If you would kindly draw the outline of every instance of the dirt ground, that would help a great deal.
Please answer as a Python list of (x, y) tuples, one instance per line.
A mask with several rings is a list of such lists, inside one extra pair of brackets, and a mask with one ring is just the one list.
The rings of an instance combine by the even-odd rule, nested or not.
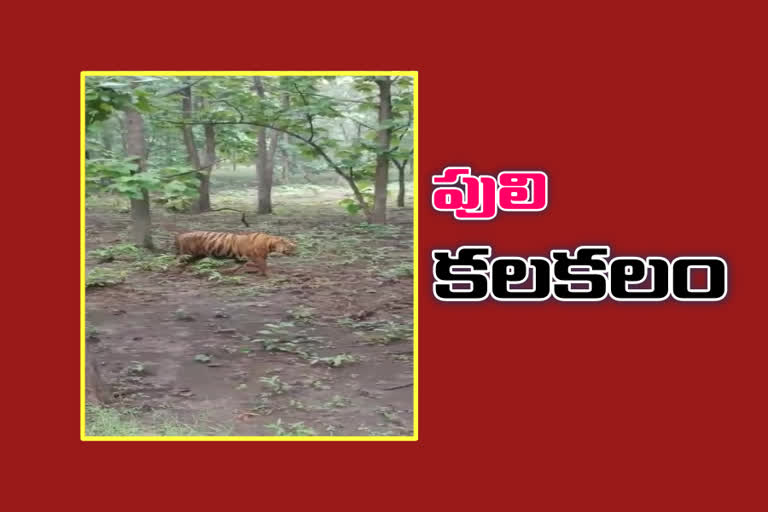
[[(358, 216), (350, 216), (336, 204), (338, 197), (314, 190), (309, 198), (298, 192), (275, 195), (275, 216), (249, 215), (250, 229), (240, 226), (238, 213), (212, 212), (198, 215), (172, 214), (153, 208), (157, 253), (130, 250), (129, 237), (130, 215), (110, 205), (88, 204), (86, 215), (86, 269), (90, 276), (120, 275), (114, 282), (90, 283), (86, 290), (86, 341), (116, 398), (111, 407), (132, 410), (150, 431), (158, 413), (194, 427), (196, 433), (216, 435), (409, 435), (413, 433), (413, 237), (411, 208), (391, 208), (388, 226), (369, 226)], [(300, 247), (298, 256), (272, 255), (269, 260), (270, 277), (247, 273), (232, 279), (216, 272), (218, 262), (204, 261), (181, 270), (170, 260), (172, 233), (195, 229), (227, 231), (262, 231), (294, 239)], [(214, 196), (214, 206), (244, 206), (255, 197)]]

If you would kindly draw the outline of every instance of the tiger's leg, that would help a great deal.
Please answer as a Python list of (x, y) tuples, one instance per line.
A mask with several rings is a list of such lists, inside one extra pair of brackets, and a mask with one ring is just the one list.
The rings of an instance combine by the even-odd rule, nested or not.
[(246, 268), (252, 270), (245, 270), (248, 272), (258, 272), (262, 273), (265, 277), (268, 276), (266, 262), (266, 258), (256, 258), (246, 263)]
[(248, 259), (244, 260), (236, 256), (234, 259), (235, 263), (238, 263), (238, 265), (222, 270), (221, 273), (228, 274), (234, 274), (238, 272), (242, 269), (248, 264)]
[(221, 270), (222, 275), (223, 274), (234, 274), (241, 270), (241, 269), (247, 265), (247, 262), (225, 269)]

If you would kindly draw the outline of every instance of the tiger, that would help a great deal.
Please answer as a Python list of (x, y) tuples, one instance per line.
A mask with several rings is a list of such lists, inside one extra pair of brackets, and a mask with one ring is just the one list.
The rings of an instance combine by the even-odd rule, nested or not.
[(288, 239), (263, 233), (251, 233), (241, 234), (205, 231), (193, 231), (175, 235), (174, 247), (180, 264), (184, 256), (190, 256), (185, 264), (200, 260), (205, 257), (230, 258), (237, 260), (247, 260), (245, 263), (227, 271), (233, 273), (246, 266), (246, 271), (251, 272), (253, 267), (267, 277), (267, 269), (266, 260), (269, 254), (274, 252), (286, 255), (294, 255), (297, 250), (297, 245)]

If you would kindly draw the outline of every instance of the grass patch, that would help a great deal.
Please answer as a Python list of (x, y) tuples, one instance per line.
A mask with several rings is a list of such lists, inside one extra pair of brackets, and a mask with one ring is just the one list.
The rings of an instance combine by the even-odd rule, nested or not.
[(232, 262), (228, 260), (221, 260), (213, 258), (205, 258), (193, 265), (193, 273), (197, 276), (206, 278), (209, 281), (214, 281), (220, 284), (224, 284), (237, 285), (242, 284), (242, 277), (236, 276), (226, 276), (221, 273), (222, 268), (231, 264)]
[(132, 244), (123, 243), (110, 246), (99, 248), (88, 252), (88, 257), (95, 259), (99, 264), (116, 262), (123, 263), (127, 262), (132, 264), (127, 268), (147, 271), (158, 272), (166, 272), (175, 262), (175, 256), (171, 254), (158, 254), (143, 248), (138, 247)]
[(400, 279), (404, 278), (413, 277), (413, 267), (412, 263), (402, 263), (397, 265), (396, 265), (382, 271), (381, 274), (383, 277), (391, 279)]
[(310, 360), (310, 365), (324, 364), (330, 367), (339, 367), (353, 363), (358, 361), (358, 358), (351, 354), (344, 353), (333, 356), (323, 357), (315, 357)]
[(305, 426), (303, 422), (291, 423), (292, 424), (284, 423), (279, 417), (275, 423), (266, 425), (266, 427), (272, 431), (272, 435), (279, 436), (314, 436), (318, 435), (314, 429)]
[(359, 321), (349, 317), (342, 318), (338, 320), (339, 325), (351, 328), (358, 334), (365, 336), (371, 343), (388, 344), (404, 341), (412, 341), (413, 337), (413, 326), (411, 322), (403, 322), (399, 316), (395, 315), (393, 320), (383, 320)]
[(305, 324), (309, 324), (313, 320), (315, 309), (310, 307), (300, 305), (290, 310), (288, 310), (287, 315), (291, 320)]
[(96, 259), (98, 263), (105, 263), (117, 260), (128, 261), (134, 261), (140, 258), (143, 254), (144, 250), (132, 244), (118, 244), (111, 246), (105, 247), (93, 250), (88, 253), (88, 256)]
[(270, 377), (261, 377), (260, 380), (261, 383), (274, 394), (281, 394), (289, 389), (289, 386), (281, 380), (279, 376), (274, 376)]
[(146, 255), (134, 263), (134, 268), (145, 271), (156, 272), (164, 272), (170, 269), (175, 264), (176, 256), (169, 254), (161, 254), (159, 255)]
[(99, 268), (95, 268), (86, 273), (85, 286), (86, 288), (90, 288), (114, 286), (124, 282), (127, 274), (125, 271), (119, 271), (111, 269)]
[(324, 404), (324, 408), (328, 409), (339, 408), (345, 408), (351, 405), (351, 400), (347, 398), (343, 397), (339, 395), (334, 395), (330, 401)]
[(229, 432), (219, 426), (205, 425), (199, 420), (191, 424), (184, 423), (166, 414), (158, 412), (147, 414), (141, 414), (132, 409), (120, 409), (93, 404), (86, 404), (86, 436), (202, 436), (227, 435)]

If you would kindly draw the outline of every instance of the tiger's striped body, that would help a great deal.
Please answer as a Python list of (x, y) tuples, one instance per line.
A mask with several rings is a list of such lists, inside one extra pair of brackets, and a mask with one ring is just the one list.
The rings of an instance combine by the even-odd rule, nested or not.
[(177, 235), (175, 239), (175, 249), (180, 258), (185, 255), (189, 255), (195, 260), (207, 257), (243, 259), (248, 261), (235, 270), (238, 270), (244, 266), (255, 267), (266, 276), (266, 259), (270, 253), (276, 252), (288, 255), (296, 253), (296, 245), (289, 240), (264, 233), (253, 233), (241, 234), (205, 231), (193, 231)]

